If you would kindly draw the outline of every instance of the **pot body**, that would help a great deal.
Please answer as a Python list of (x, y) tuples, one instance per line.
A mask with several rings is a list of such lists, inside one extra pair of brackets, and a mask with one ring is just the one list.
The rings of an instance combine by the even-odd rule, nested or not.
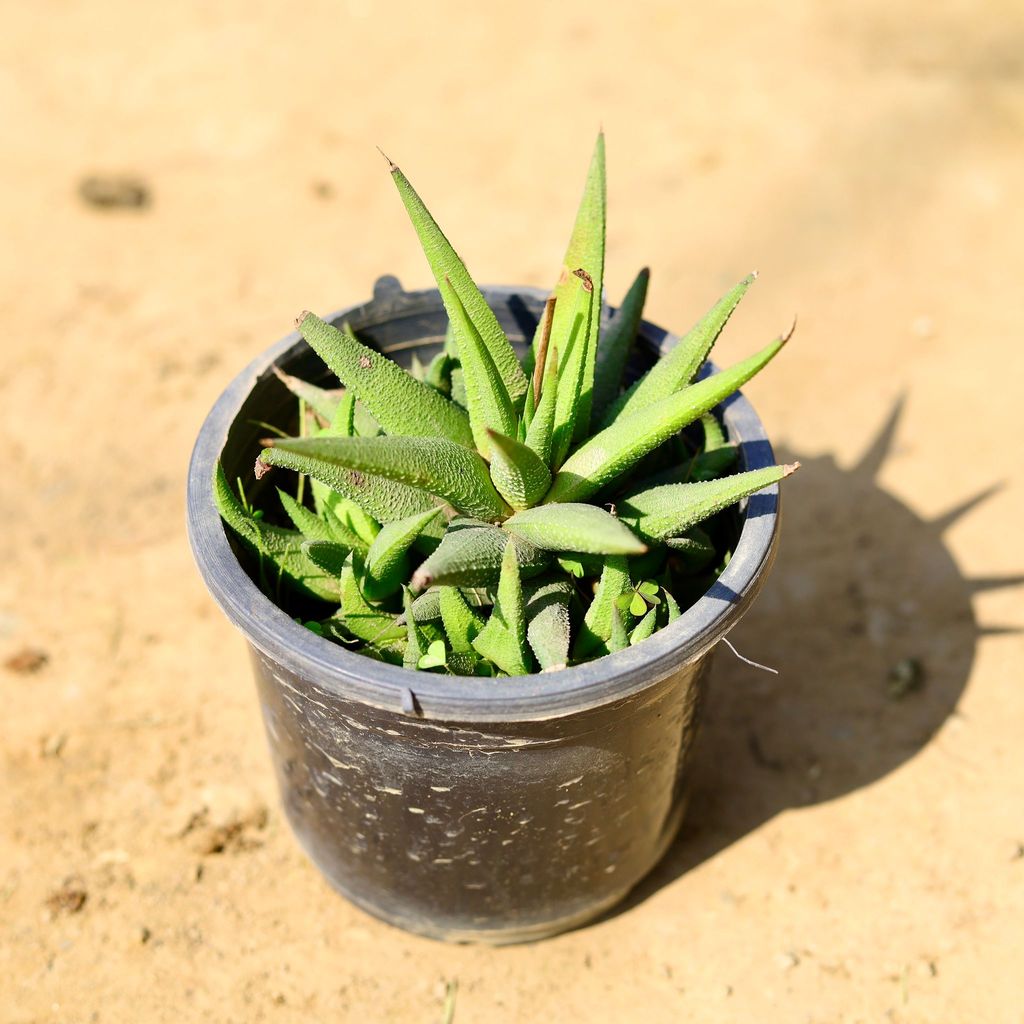
[[(411, 931), (453, 941), (517, 942), (550, 935), (594, 918), (620, 900), (659, 860), (682, 822), (698, 715), (712, 649), (752, 601), (773, 559), (777, 539), (778, 491), (772, 487), (746, 502), (739, 539), (729, 565), (711, 591), (672, 624), (639, 645), (591, 663), (537, 676), (492, 680), (441, 676), (395, 668), (350, 652), (303, 629), (265, 597), (243, 568), (243, 554), (226, 534), (212, 501), (210, 482), (218, 458), (231, 480), (240, 475), (256, 504), (267, 482), (255, 483), (251, 470), (264, 422), (287, 423), (295, 402), (272, 374), (273, 365), (315, 382), (328, 376), (304, 342), (293, 334), (256, 361), (226, 390), (202, 428), (189, 474), (189, 532), (196, 560), (214, 597), (249, 642), (271, 752), (286, 814), (303, 847), (334, 886), (368, 912)], [(425, 364), (441, 346), (447, 321), (437, 292), (407, 293), (387, 277), (378, 283), (373, 302), (339, 313), (366, 340), (402, 363), (415, 352)], [(759, 420), (742, 396), (733, 396), (721, 411), (730, 438), (740, 443), (742, 468), (757, 468), (774, 460)], [(528, 289), (484, 289), (510, 339), (522, 346), (531, 335), (545, 296)], [(631, 373), (637, 374), (676, 339), (644, 323)]]
[(253, 662), (272, 755), (286, 813), (301, 844), (331, 883), (360, 907), (407, 930), (454, 941), (517, 942), (549, 935), (589, 920), (620, 900), (661, 858), (683, 818), (689, 765), (709, 654), (629, 698), (572, 715), (545, 720), (496, 724), (436, 722), (347, 700), (296, 675), (253, 648)]

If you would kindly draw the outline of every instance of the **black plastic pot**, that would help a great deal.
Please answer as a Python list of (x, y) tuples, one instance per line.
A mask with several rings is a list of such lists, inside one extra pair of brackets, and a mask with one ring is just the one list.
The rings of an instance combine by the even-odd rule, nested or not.
[[(252, 469), (264, 429), (251, 421), (288, 422), (295, 402), (270, 371), (273, 365), (316, 381), (326, 371), (297, 334), (291, 334), (254, 361), (223, 393), (201, 429), (191, 463), (188, 487), (188, 528), (195, 559), (211, 593), (250, 645), (269, 742), (285, 810), (299, 841), (332, 884), (366, 911), (403, 928), (445, 940), (508, 943), (540, 938), (579, 925), (613, 906), (655, 865), (673, 839), (684, 813), (690, 763), (704, 683), (713, 646), (735, 624), (755, 596), (773, 560), (778, 530), (778, 491), (772, 487), (747, 501), (735, 553), (716, 585), (677, 621), (637, 646), (594, 662), (547, 674), (497, 680), (452, 677), (392, 667), (347, 651), (300, 626), (262, 594), (243, 567), (214, 507), (210, 486), (216, 460), (223, 460), (229, 480), (240, 475), (259, 500)], [(416, 350), (425, 363), (442, 344), (446, 318), (437, 291), (404, 293), (395, 278), (382, 278), (371, 302), (335, 315), (334, 322), (349, 321), (363, 339), (403, 362)], [(761, 423), (747, 401), (737, 394), (721, 409), (729, 437), (741, 443), (743, 469), (770, 465), (774, 459)], [(531, 336), (545, 296), (529, 288), (486, 288), (486, 297), (514, 343)], [(677, 339), (644, 323), (634, 372)]]

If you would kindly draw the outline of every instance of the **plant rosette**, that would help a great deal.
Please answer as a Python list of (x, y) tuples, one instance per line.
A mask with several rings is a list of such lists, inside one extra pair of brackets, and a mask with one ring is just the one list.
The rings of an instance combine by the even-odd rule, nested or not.
[(780, 480), (796, 467), (775, 465), (762, 425), (737, 389), (772, 359), (788, 335), (727, 370), (716, 371), (707, 354), (754, 277), (741, 281), (680, 339), (641, 319), (649, 274), (642, 270), (617, 311), (603, 307), (605, 223), (604, 144), (599, 138), (559, 282), (549, 296), (527, 288), (478, 288), (403, 174), (390, 168), (438, 283), (438, 290), (406, 294), (392, 277), (380, 279), (372, 301), (323, 319), (304, 312), (293, 333), (254, 362), (222, 395), (201, 430), (190, 469), (188, 511), (192, 549), (211, 593), (249, 642), (284, 808), (300, 841), (330, 881), (364, 909), (410, 930), (457, 941), (514, 942), (553, 934), (598, 915), (623, 897), (663, 854), (681, 822), (698, 709), (711, 651), (752, 601), (774, 557)]

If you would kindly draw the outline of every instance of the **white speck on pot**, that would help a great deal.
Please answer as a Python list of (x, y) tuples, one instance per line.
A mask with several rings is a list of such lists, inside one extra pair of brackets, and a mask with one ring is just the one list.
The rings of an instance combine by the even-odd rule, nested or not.
[(451, 787), (437, 786), (431, 786), (430, 789), (434, 792), (442, 793), (451, 791)]
[(421, 815), (425, 814), (425, 810), (423, 808), (413, 807), (407, 807), (408, 811), (413, 814)]
[(378, 792), (386, 793), (392, 795), (403, 795), (402, 790), (394, 788), (388, 787), (379, 787)]
[(556, 788), (564, 788), (569, 786), (574, 785), (582, 781), (584, 775), (580, 775), (564, 782), (559, 784)]

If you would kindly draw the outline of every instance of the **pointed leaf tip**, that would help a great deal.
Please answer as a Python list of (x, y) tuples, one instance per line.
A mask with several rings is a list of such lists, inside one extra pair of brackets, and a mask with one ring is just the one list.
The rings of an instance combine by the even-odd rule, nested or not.
[(393, 173), (399, 169), (392, 159), (387, 155), (380, 146), (376, 146), (376, 147), (381, 155), (388, 162), (390, 171)]

